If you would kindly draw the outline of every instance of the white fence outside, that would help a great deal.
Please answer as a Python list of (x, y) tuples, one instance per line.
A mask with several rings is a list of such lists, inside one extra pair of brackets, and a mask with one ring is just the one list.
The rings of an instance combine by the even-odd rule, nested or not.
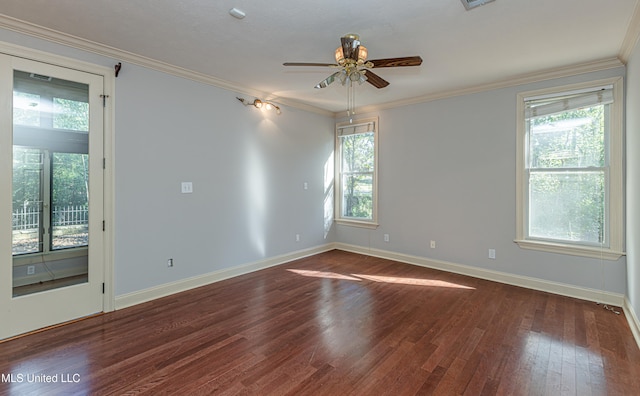
[[(88, 206), (84, 205), (74, 205), (70, 206), (55, 206), (52, 213), (52, 226), (56, 227), (61, 226), (84, 225), (88, 224)], [(41, 222), (41, 212), (38, 205), (31, 205), (13, 210), (12, 223), (12, 227), (13, 231), (24, 230), (39, 229)]]

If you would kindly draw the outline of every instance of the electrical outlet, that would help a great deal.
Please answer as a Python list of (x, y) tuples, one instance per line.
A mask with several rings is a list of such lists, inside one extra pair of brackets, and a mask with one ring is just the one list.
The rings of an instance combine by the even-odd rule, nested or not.
[(173, 267), (174, 265), (173, 258), (169, 258), (167, 261), (167, 267)]
[(181, 192), (184, 194), (189, 194), (193, 193), (193, 183), (191, 182), (182, 182), (181, 185)]
[(35, 267), (34, 265), (30, 265), (28, 266), (27, 267), (27, 275), (34, 275), (35, 273)]
[(296, 234), (295, 236), (295, 240), (296, 242), (300, 242), (300, 234)]
[(435, 240), (431, 240), (430, 243), (430, 247), (431, 249), (435, 249), (436, 247), (436, 242)]
[(494, 249), (489, 249), (488, 252), (488, 258), (491, 259), (496, 259), (496, 250)]
[(384, 234), (383, 239), (384, 237), (384, 242), (390, 242), (390, 238), (389, 234)]

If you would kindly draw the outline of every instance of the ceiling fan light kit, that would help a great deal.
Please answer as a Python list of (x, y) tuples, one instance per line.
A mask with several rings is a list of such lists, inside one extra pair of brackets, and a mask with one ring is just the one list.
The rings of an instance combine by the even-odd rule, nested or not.
[(343, 86), (348, 84), (348, 108), (347, 113), (349, 117), (355, 114), (355, 92), (353, 83), (361, 84), (367, 82), (379, 89), (388, 86), (389, 82), (370, 70), (374, 68), (393, 67), (418, 66), (422, 64), (422, 59), (418, 56), (372, 60), (368, 61), (368, 49), (362, 45), (358, 34), (347, 34), (341, 38), (341, 46), (334, 51), (334, 57), (337, 64), (325, 63), (313, 63), (285, 62), (283, 66), (302, 66), (331, 67), (340, 69), (314, 86), (318, 89), (325, 88), (337, 79)]

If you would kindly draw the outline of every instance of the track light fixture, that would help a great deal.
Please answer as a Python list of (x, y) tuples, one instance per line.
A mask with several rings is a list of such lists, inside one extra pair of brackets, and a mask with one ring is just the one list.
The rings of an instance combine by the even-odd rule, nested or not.
[(253, 102), (248, 101), (243, 98), (241, 98), (237, 97), (237, 98), (243, 105), (248, 106), (253, 106), (258, 109), (275, 110), (276, 114), (280, 115), (281, 111), (280, 107), (273, 103), (268, 101), (261, 100), (256, 98)]

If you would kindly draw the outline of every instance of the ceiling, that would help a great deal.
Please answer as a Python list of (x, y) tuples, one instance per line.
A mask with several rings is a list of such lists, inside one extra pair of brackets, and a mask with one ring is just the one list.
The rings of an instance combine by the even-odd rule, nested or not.
[[(65, 0), (3, 0), (0, 4), (0, 13), (15, 26), (14, 18), (99, 44), (119, 50), (199, 73), (240, 92), (251, 92), (286, 103), (299, 103), (332, 112), (340, 112), (346, 108), (347, 90), (337, 82), (324, 89), (314, 89), (315, 85), (334, 71), (321, 67), (283, 67), (282, 62), (333, 62), (333, 53), (345, 33), (357, 33), (368, 50), (370, 59), (420, 55), (424, 61), (420, 67), (375, 69), (376, 73), (392, 84), (380, 90), (366, 83), (356, 89), (356, 105), (360, 107), (388, 105), (515, 79), (542, 71), (616, 58), (626, 61), (624, 54), (636, 42), (640, 20), (640, 0), (497, 0), (467, 12), (459, 0), (298, 0), (294, 2), (286, 0), (111, 0), (107, 1)], [(229, 10), (235, 7), (245, 12), (246, 18), (239, 20), (229, 15)]]

